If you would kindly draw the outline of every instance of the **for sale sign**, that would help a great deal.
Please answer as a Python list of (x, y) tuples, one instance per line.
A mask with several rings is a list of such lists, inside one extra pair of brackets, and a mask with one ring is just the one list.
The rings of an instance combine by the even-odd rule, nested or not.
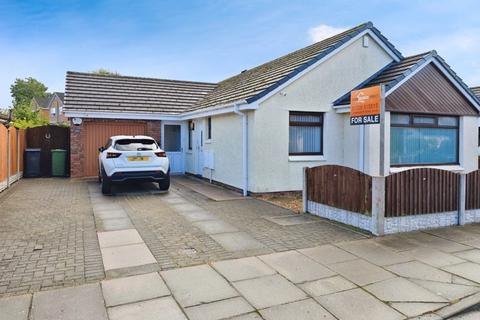
[(357, 90), (351, 91), (351, 98), (350, 105), (351, 103), (350, 114), (350, 125), (359, 125), (376, 124), (380, 123), (381, 103), (382, 103), (381, 92), (381, 86), (375, 86)]

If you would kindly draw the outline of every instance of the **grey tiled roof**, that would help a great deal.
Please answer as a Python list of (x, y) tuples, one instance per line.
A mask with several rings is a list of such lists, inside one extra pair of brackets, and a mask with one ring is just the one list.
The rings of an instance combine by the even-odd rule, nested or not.
[(476, 87), (474, 87), (470, 88), (473, 93), (480, 99), (480, 86)]
[(65, 111), (75, 111), (147, 113), (178, 114), (191, 109), (196, 103), (215, 88), (216, 84), (200, 82), (169, 80), (136, 77), (101, 75), (97, 75), (89, 73), (67, 72), (66, 80)]
[[(356, 90), (367, 87), (378, 85), (385, 85), (385, 91), (387, 91), (401, 81), (415, 70), (425, 63), (430, 57), (435, 57), (437, 60), (447, 71), (466, 91), (475, 100), (480, 104), (480, 100), (468, 90), (469, 88), (465, 85), (463, 81), (437, 53), (435, 50), (403, 58), (401, 61), (391, 63), (368, 79), (351, 90)], [(348, 105), (350, 102), (350, 91), (349, 91), (332, 103), (336, 106), (343, 105)]]
[(62, 102), (63, 105), (64, 102), (64, 93), (62, 92), (54, 92)]
[(387, 46), (401, 58), (402, 56), (386, 38), (375, 28), (371, 22), (367, 22), (339, 34), (316, 43), (254, 68), (243, 72), (237, 75), (220, 82), (213, 92), (208, 95), (197, 104), (196, 108), (202, 108), (246, 100), (249, 104), (267, 94), (328, 54), (349, 40), (367, 29), (371, 30), (387, 44)]
[(33, 98), (37, 104), (40, 108), (48, 108), (50, 105), (56, 94), (62, 102), (63, 105), (64, 101), (64, 93), (62, 92), (55, 92), (53, 93), (47, 93), (45, 97), (35, 97)]

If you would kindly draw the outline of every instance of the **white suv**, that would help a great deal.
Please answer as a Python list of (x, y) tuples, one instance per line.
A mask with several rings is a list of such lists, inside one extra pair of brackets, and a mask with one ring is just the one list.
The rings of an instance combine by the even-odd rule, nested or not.
[(168, 190), (170, 185), (170, 178), (169, 161), (165, 152), (161, 149), (153, 138), (146, 136), (111, 136), (106, 145), (99, 148), (99, 181), (102, 185), (102, 194), (109, 194), (111, 190), (111, 184), (117, 182), (122, 182), (136, 180), (158, 182), (160, 190)]

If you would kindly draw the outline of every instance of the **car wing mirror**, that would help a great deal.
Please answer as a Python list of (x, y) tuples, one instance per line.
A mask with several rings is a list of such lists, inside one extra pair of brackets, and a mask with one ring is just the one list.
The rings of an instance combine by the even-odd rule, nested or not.
[(105, 149), (103, 146), (101, 148), (100, 146), (98, 150), (100, 151), (98, 152), (103, 152)]

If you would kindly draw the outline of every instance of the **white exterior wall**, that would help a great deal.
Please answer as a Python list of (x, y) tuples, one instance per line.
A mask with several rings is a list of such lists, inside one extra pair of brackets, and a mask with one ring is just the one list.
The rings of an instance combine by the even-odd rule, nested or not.
[[(250, 191), (257, 192), (267, 192), (297, 190), (302, 190), (302, 168), (306, 166), (315, 166), (323, 164), (337, 164), (358, 167), (358, 127), (352, 127), (346, 123), (347, 114), (337, 114), (332, 107), (332, 102), (388, 64), (393, 60), (373, 39), (369, 40), (370, 45), (366, 48), (362, 46), (362, 39), (359, 39), (282, 90), (286, 95), (278, 93), (261, 103), (259, 109), (255, 111), (255, 121), (253, 135), (249, 139), (256, 141), (252, 151), (254, 155), (250, 158), (254, 165), (250, 165)], [(325, 112), (324, 125), (324, 157), (303, 156), (303, 161), (298, 161), (300, 157), (289, 157), (288, 153), (289, 133), (289, 111), (302, 111)]]

